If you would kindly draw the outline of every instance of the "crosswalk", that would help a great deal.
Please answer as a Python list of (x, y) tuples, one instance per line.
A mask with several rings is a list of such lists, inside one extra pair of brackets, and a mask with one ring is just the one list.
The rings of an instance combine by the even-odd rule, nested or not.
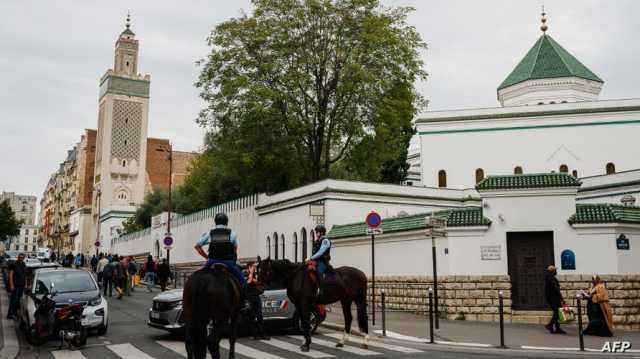
[[(304, 353), (300, 351), (299, 347), (303, 340), (301, 336), (289, 336), (275, 337), (270, 340), (254, 341), (246, 339), (241, 339), (236, 342), (235, 350), (237, 357), (244, 358), (278, 359), (301, 358), (312, 358), (316, 359), (331, 358), (358, 357), (373, 358), (377, 357), (384, 358), (396, 355), (419, 353), (423, 351), (412, 347), (393, 344), (372, 339), (368, 342), (370, 350), (361, 348), (362, 338), (352, 337), (350, 343), (341, 348), (334, 347), (340, 334), (328, 333), (314, 336), (312, 340), (312, 349), (308, 352)], [(100, 357), (131, 359), (187, 358), (187, 354), (183, 341), (175, 340), (154, 340), (152, 344), (153, 350), (149, 351), (142, 343), (131, 343), (109, 344), (76, 350), (60, 350), (52, 351), (51, 355), (56, 359), (84, 359)], [(228, 350), (229, 346), (228, 340), (224, 339), (220, 343), (221, 349)], [(158, 356), (159, 348), (164, 349), (163, 353)]]

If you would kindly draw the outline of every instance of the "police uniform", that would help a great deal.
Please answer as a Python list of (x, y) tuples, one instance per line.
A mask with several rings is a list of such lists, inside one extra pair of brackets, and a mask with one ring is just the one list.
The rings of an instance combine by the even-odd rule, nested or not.
[(310, 259), (316, 261), (316, 271), (324, 276), (328, 268), (328, 263), (330, 259), (331, 242), (328, 237), (322, 236), (320, 240), (314, 241), (312, 249), (312, 255)]
[(208, 260), (206, 265), (210, 266), (218, 263), (226, 265), (227, 267), (240, 283), (244, 285), (246, 281), (240, 269), (236, 264), (237, 259), (237, 255), (236, 251), (238, 244), (237, 234), (225, 225), (216, 225), (210, 232), (203, 234), (197, 244), (201, 247), (208, 244)]

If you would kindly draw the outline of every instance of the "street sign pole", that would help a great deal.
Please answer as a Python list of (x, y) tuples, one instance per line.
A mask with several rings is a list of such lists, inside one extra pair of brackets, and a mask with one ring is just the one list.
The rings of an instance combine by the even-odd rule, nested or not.
[(425, 219), (427, 231), (426, 232), (427, 237), (431, 237), (432, 257), (433, 293), (435, 310), (434, 309), (435, 317), (435, 328), (439, 330), (439, 318), (438, 295), (437, 268), (436, 238), (441, 237), (447, 237), (446, 226), (446, 219), (430, 216)]
[(375, 306), (375, 247), (374, 243), (375, 239), (375, 235), (373, 231), (371, 233), (371, 252), (372, 274), (372, 290), (371, 294), (372, 310), (372, 325), (375, 326), (376, 311)]
[(438, 289), (437, 276), (436, 247), (435, 238), (436, 237), (432, 236), (432, 251), (433, 273), (434, 296), (435, 314), (435, 328), (439, 330), (439, 320), (438, 297)]

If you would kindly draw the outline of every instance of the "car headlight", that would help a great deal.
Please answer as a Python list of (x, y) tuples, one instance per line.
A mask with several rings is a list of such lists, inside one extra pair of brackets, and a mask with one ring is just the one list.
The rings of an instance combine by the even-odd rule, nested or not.
[(101, 304), (102, 302), (102, 297), (103, 296), (99, 295), (97, 297), (89, 301), (89, 305), (92, 306), (97, 306)]
[(171, 303), (171, 307), (173, 308), (182, 307), (182, 300), (178, 300), (180, 301), (173, 302)]

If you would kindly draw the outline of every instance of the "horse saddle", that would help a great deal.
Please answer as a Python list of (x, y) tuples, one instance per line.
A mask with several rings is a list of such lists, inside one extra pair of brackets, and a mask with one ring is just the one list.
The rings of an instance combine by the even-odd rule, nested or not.
[(317, 269), (317, 265), (316, 261), (308, 260), (306, 268), (308, 273), (310, 277), (313, 282), (319, 285), (321, 279), (324, 285), (334, 285), (338, 284), (337, 281), (337, 276), (335, 272), (331, 266), (328, 266), (327, 270), (324, 275), (324, 278), (318, 275)]

